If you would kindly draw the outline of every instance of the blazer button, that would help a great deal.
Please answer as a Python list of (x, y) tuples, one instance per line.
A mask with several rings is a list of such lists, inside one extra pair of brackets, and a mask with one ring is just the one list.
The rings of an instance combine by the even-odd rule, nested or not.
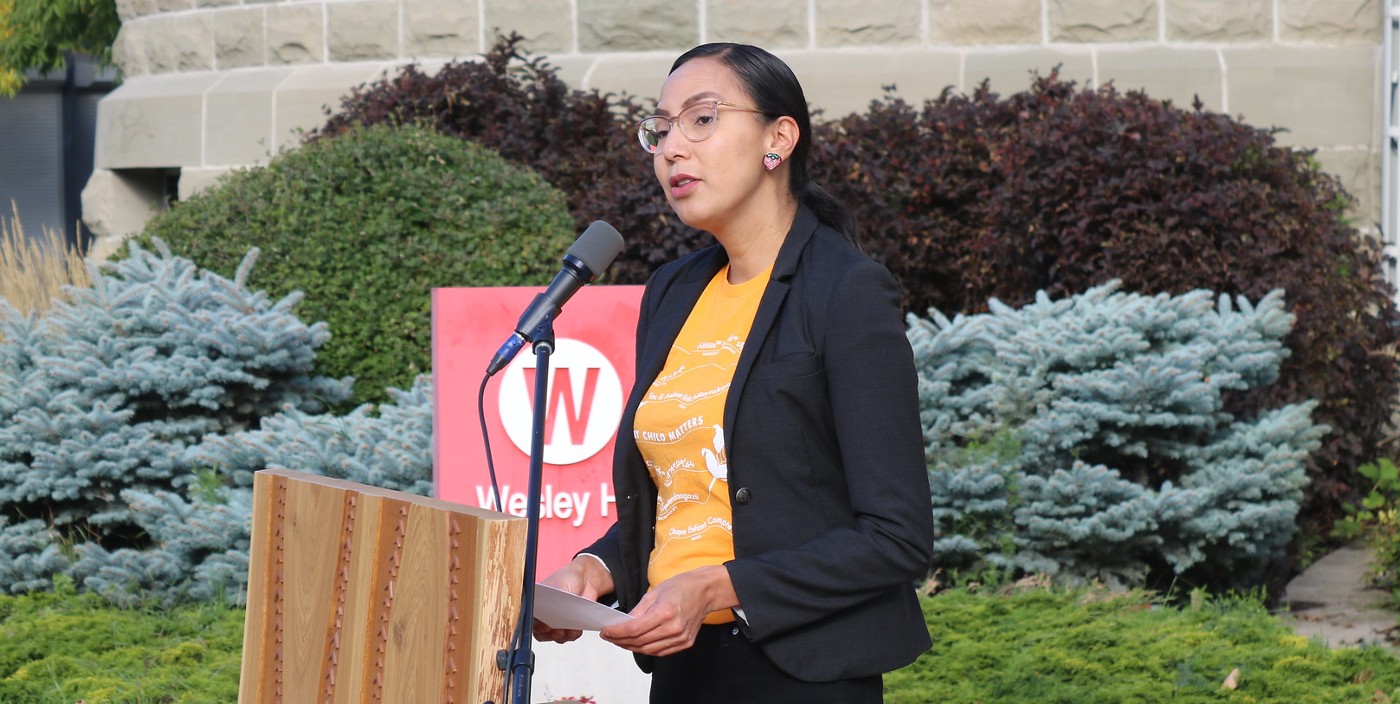
[(749, 503), (751, 499), (751, 492), (749, 488), (745, 487), (740, 487), (735, 494), (735, 501), (739, 504), (743, 505)]

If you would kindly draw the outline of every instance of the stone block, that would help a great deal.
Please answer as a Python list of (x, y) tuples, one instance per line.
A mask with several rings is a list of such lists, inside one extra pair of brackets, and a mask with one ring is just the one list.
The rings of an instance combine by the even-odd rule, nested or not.
[(141, 37), (143, 33), (140, 22), (134, 20), (123, 23), (113, 44), (112, 51), (112, 61), (118, 67), (125, 78), (136, 78), (150, 74), (148, 58)]
[(296, 69), (289, 67), (269, 67), (261, 69), (226, 73), (204, 96), (205, 120), (203, 135), (203, 163), (209, 165), (245, 165), (265, 162), (275, 149), (273, 121), (274, 107), (273, 97), (277, 89)]
[(920, 0), (869, 0), (865, 2), (851, 2), (847, 0), (815, 0), (816, 45), (821, 47), (844, 46), (917, 44), (922, 42), (922, 9)]
[(156, 13), (161, 10), (155, 0), (116, 0), (116, 8), (120, 20), (125, 23), (133, 19)]
[(236, 6), (241, 4), (241, 0), (196, 0), (196, 7), (203, 8), (210, 8)]
[(1098, 81), (1100, 85), (1111, 82), (1121, 93), (1140, 89), (1153, 98), (1169, 100), (1178, 108), (1190, 111), (1194, 100), (1198, 95), (1207, 110), (1218, 112), (1224, 110), (1222, 69), (1218, 53), (1212, 49), (1180, 47), (1143, 47), (1139, 48), (1104, 48), (1098, 50)]
[(191, 9), (195, 8), (195, 0), (155, 0), (156, 8), (161, 12), (174, 12)]
[(706, 0), (706, 35), (703, 41), (726, 41), (759, 45), (771, 51), (788, 48), (804, 48), (809, 45), (808, 4), (805, 0), (773, 0), (758, 4), (747, 0)]
[(1369, 145), (1374, 143), (1379, 129), (1379, 111), (1376, 86), (1380, 83), (1377, 49), (1372, 46), (1335, 46), (1331, 47), (1285, 47), (1224, 49), (1228, 110), (1253, 126), (1263, 128), (1274, 126), (1285, 128), (1276, 138), (1282, 145), (1312, 147)]
[(865, 112), (871, 101), (885, 96), (884, 86), (894, 85), (893, 94), (916, 106), (939, 95), (947, 86), (961, 91), (961, 56), (956, 50), (912, 49), (853, 54), (811, 51), (790, 53), (784, 55), (803, 85), (805, 95), (812, 108), (822, 110), (821, 120), (834, 120), (855, 112)]
[(212, 70), (214, 66), (214, 42), (212, 17), (207, 13), (185, 13), (176, 15), (150, 17), (139, 22), (139, 36), (145, 47), (148, 71), (152, 74), (205, 71)]
[(1048, 7), (1050, 41), (1078, 43), (1136, 41), (1152, 40), (1158, 38), (1157, 0), (1046, 0)]
[(1273, 20), (1273, 0), (1233, 0), (1227, 3), (1216, 0), (1166, 0), (1165, 9), (1166, 34), (1169, 41), (1259, 41), (1271, 39)]
[(123, 240), (142, 231), (148, 221), (161, 211), (162, 193), (158, 182), (106, 169), (95, 169), (81, 193), (83, 222), (95, 236), (89, 249), (88, 260), (100, 263), (118, 250)]
[(978, 3), (971, 3), (960, 0), (929, 0), (929, 41), (935, 44), (972, 45), (1039, 44), (1042, 36), (1041, 0), (984, 0)]
[(1061, 79), (1076, 82), (1080, 88), (1092, 85), (1094, 77), (1093, 60), (1086, 50), (1033, 48), (1008, 51), (972, 51), (967, 54), (963, 72), (962, 91), (971, 94), (985, 79), (993, 92), (1006, 96), (1029, 90), (1035, 75), (1047, 76), (1058, 66)]
[(143, 19), (133, 27), (132, 42), (139, 45), (145, 57), (146, 69), (149, 74), (162, 74), (175, 72), (179, 61), (177, 48), (174, 43), (165, 40), (173, 18), (162, 16), (154, 16)]
[(639, 11), (635, 0), (577, 0), (578, 15), (579, 49), (586, 52), (672, 50), (676, 55), (697, 44), (700, 40), (698, 9), (695, 2), (649, 1), (645, 12)]
[(1346, 213), (1358, 228), (1375, 227), (1381, 220), (1380, 202), (1381, 198), (1381, 157), (1378, 152), (1364, 149), (1318, 149), (1315, 155), (1321, 169), (1340, 178), (1344, 189), (1357, 200)]
[(138, 168), (168, 168), (201, 164), (203, 93), (221, 77), (213, 71), (193, 74), (166, 74), (128, 80), (98, 103), (95, 136), (95, 167), (105, 169)]
[(1339, 43), (1382, 43), (1383, 14), (1382, 0), (1278, 0), (1280, 40)]
[(390, 59), (398, 56), (398, 5), (390, 0), (369, 0), (362, 2), (344, 2), (328, 4), (327, 46), (331, 61), (357, 61)]
[(231, 171), (233, 167), (222, 166), (218, 167), (185, 167), (180, 170), (177, 192), (177, 198), (182, 201), (217, 185), (220, 178)]
[(497, 32), (507, 33), (514, 31), (526, 38), (525, 45), (530, 51), (538, 53), (573, 53), (576, 40), (571, 0), (480, 0), (485, 3), (484, 11), (485, 17), (486, 41), (488, 45), (492, 43)]
[(213, 13), (213, 24), (216, 49), (215, 62), (219, 70), (242, 67), (260, 66), (266, 63), (265, 25), (265, 11), (261, 8), (246, 8)]
[(350, 88), (378, 79), (386, 71), (397, 71), (398, 64), (387, 63), (327, 64), (298, 67), (275, 89), (273, 123), (273, 154), (300, 144), (302, 132), (321, 126), (327, 119), (326, 108), (338, 109), (342, 97), (349, 93)]
[(319, 5), (278, 5), (270, 5), (266, 10), (267, 54), (269, 64), (290, 64), (319, 63), (325, 60), (325, 28), (323, 18), (323, 7)]
[[(478, 2), (474, 0), (403, 0), (403, 55), (411, 57), (446, 57), (476, 55), (482, 51), (478, 28)], [(564, 10), (567, 19), (568, 10), (567, 5)], [(505, 30), (511, 25), (500, 25)], [(531, 49), (538, 49), (531, 44)]]

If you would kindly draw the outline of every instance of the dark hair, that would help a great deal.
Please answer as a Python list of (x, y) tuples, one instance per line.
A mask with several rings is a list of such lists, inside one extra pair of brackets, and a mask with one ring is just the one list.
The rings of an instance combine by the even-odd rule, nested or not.
[(797, 200), (813, 211), (820, 221), (835, 229), (854, 244), (858, 241), (858, 225), (855, 217), (843, 204), (810, 180), (808, 165), (812, 142), (812, 133), (809, 109), (800, 83), (788, 65), (780, 59), (767, 51), (751, 45), (731, 43), (707, 43), (689, 50), (676, 59), (670, 71), (674, 73), (679, 67), (696, 58), (713, 57), (734, 72), (759, 110), (771, 120), (787, 115), (796, 122), (799, 130), (799, 140), (788, 160), (791, 192)]

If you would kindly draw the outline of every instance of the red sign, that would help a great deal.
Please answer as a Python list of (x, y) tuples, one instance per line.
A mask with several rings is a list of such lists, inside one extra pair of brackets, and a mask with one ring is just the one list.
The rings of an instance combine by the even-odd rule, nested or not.
[[(632, 389), (635, 358), (635, 333), (642, 286), (588, 286), (576, 293), (555, 323), (556, 349), (550, 357), (550, 380), (544, 433), (545, 449), (541, 488), (541, 521), (537, 573), (541, 578), (569, 561), (575, 553), (597, 538), (616, 518), (611, 469), (614, 440), (627, 393)], [(436, 495), (443, 500), (495, 509), (478, 414), (477, 394), (488, 363), (540, 288), (504, 287), (500, 288), (445, 288), (433, 290), (434, 465)], [(512, 515), (525, 516), (536, 358), (528, 344), (514, 361), (488, 382), (484, 406), (503, 509)]]

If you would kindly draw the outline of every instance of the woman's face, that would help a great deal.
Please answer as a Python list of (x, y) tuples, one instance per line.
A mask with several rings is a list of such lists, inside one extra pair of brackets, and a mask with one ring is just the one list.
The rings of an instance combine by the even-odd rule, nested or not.
[[(768, 127), (762, 116), (756, 113), (719, 105), (714, 132), (700, 142), (689, 141), (678, 125), (672, 128), (654, 155), (654, 170), (671, 207), (687, 225), (718, 234), (728, 229), (730, 223), (743, 222), (754, 213), (751, 209), (764, 207), (758, 195), (766, 173), (763, 165)], [(674, 116), (695, 103), (716, 100), (751, 108), (754, 103), (731, 70), (711, 56), (691, 60), (674, 71), (664, 83), (657, 106), (657, 114)]]

